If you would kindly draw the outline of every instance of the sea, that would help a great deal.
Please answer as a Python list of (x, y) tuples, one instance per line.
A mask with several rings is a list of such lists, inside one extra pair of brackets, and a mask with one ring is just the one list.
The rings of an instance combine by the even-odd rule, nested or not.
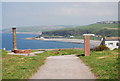
[[(22, 50), (23, 49), (53, 49), (68, 48), (82, 48), (85, 46), (82, 44), (70, 43), (64, 42), (52, 41), (38, 40), (28, 40), (24, 38), (35, 37), (38, 35), (32, 34), (16, 34), (17, 48)], [(12, 33), (2, 33), (2, 49), (5, 48), (7, 50), (12, 50), (12, 45), (13, 47), (12, 42)]]

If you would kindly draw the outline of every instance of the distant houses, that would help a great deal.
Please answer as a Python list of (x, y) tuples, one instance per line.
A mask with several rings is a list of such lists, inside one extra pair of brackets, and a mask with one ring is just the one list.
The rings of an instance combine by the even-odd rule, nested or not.
[(68, 37), (73, 38), (75, 36), (70, 36)]
[(58, 38), (66, 38), (63, 36), (49, 36), (47, 38), (47, 36), (43, 38), (49, 39), (53, 38), (51, 39)]
[(102, 22), (98, 22), (96, 23), (103, 24), (116, 24), (120, 23), (120, 21), (100, 21)]
[(119, 48), (120, 46), (120, 37), (104, 37), (106, 38), (102, 38), (101, 42), (102, 40), (101, 45), (105, 45), (106, 46), (111, 50), (116, 49), (114, 48)]

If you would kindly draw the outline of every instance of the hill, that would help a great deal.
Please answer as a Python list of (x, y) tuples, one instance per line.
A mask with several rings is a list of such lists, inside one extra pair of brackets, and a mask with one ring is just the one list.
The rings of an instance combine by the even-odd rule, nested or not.
[[(52, 26), (31, 26), (19, 27), (15, 27), (17, 28), (17, 32), (41, 32), (46, 31), (57, 30), (70, 27), (74, 27), (70, 25), (52, 25), (54, 26), (50, 25)], [(7, 33), (12, 31), (12, 29), (10, 28), (6, 28), (8, 29), (4, 29), (1, 31)]]
[(53, 31), (51, 31), (43, 32), (44, 35), (57, 35), (64, 36), (75, 35), (73, 36), (81, 35), (87, 33), (93, 33), (97, 35), (106, 36), (118, 36), (118, 32), (119, 28), (118, 30), (118, 24), (104, 24), (94, 23), (96, 24), (92, 24), (84, 26), (77, 26), (73, 28), (64, 28), (59, 30)]

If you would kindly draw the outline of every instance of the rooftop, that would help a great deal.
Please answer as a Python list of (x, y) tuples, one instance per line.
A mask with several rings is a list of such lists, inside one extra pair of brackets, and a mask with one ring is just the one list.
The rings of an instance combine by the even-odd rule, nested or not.
[(107, 41), (112, 40), (116, 41), (114, 40), (119, 40), (120, 42), (120, 37), (105, 37), (106, 42)]

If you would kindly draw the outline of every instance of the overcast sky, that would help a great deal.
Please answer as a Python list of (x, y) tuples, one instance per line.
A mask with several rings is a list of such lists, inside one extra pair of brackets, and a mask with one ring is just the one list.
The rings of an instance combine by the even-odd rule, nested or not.
[[(3, 15), (2, 22), (2, 27), (5, 28), (13, 26), (33, 26), (50, 25), (84, 25), (91, 24), (100, 21), (118, 20), (118, 3), (116, 2), (3, 2), (2, 5), (2, 17)], [(1, 6), (1, 3), (0, 5)], [(0, 9), (1, 11), (1, 8)]]

